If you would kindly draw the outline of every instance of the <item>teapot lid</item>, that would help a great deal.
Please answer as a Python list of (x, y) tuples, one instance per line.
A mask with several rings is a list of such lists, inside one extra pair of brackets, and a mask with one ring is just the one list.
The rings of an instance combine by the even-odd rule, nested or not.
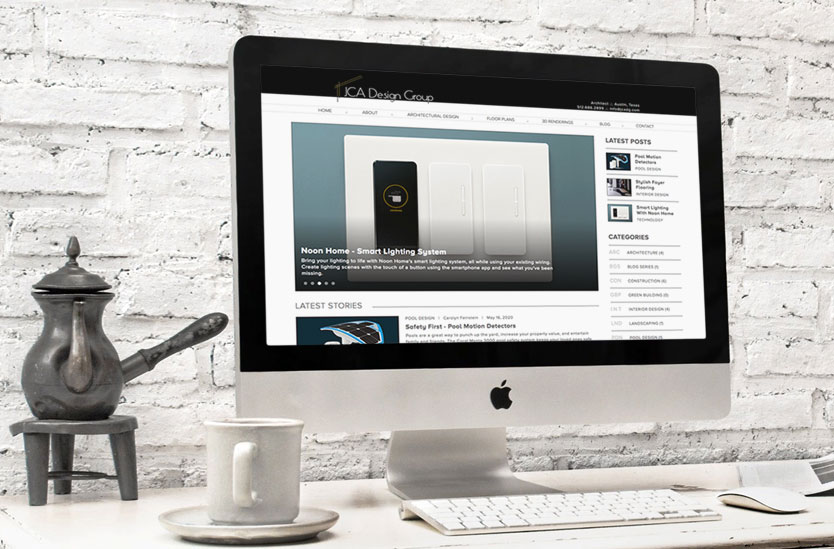
[(71, 236), (66, 248), (66, 254), (69, 258), (66, 264), (57, 270), (44, 276), (33, 288), (40, 290), (44, 290), (56, 292), (95, 292), (110, 289), (111, 285), (107, 283), (99, 276), (89, 272), (78, 265), (77, 258), (80, 253), (80, 245), (76, 236)]

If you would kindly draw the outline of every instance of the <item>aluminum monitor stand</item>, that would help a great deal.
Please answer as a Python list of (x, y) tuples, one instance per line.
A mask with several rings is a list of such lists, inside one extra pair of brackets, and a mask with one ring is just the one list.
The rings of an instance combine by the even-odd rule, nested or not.
[(416, 499), (497, 496), (552, 493), (556, 490), (521, 480), (515, 477), (510, 469), (507, 457), (505, 428), (465, 429), (409, 431), (393, 431), (389, 442), (386, 479), (390, 491), (404, 499)]

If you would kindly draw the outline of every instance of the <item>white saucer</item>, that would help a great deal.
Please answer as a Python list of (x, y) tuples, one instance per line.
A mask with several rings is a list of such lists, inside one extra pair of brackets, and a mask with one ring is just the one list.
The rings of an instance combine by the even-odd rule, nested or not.
[(324, 509), (302, 507), (297, 518), (292, 523), (257, 525), (225, 524), (213, 522), (208, 516), (206, 505), (176, 509), (162, 514), (158, 518), (165, 528), (187, 540), (204, 543), (223, 544), (240, 544), (281, 543), (299, 541), (311, 538), (332, 527), (337, 521), (339, 517), (338, 513)]

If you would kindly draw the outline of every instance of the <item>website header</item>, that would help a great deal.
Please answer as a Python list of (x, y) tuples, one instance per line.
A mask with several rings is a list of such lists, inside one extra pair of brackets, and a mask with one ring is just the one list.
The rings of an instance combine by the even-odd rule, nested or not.
[(390, 102), (435, 103), (450, 103), (547, 108), (590, 111), (696, 116), (694, 88), (495, 77), (449, 75), (418, 73), (399, 73), (379, 71), (330, 69), (303, 67), (263, 66), (262, 71), (262, 93), (377, 100)]

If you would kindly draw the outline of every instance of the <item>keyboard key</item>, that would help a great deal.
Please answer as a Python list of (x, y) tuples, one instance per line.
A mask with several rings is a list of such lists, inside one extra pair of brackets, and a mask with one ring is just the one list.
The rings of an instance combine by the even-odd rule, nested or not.
[(418, 509), (422, 509), (427, 511), (431, 511), (437, 509), (437, 508), (431, 501), (427, 500), (416, 500), (412, 501), (412, 505)]

